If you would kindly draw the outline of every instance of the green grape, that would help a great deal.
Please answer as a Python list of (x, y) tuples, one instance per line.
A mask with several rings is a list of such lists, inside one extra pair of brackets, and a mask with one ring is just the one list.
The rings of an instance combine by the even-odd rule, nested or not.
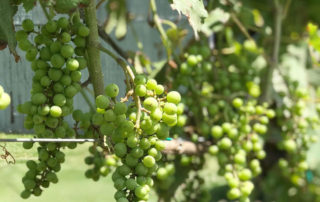
[(88, 36), (90, 31), (89, 28), (83, 25), (81, 26), (79, 26), (78, 31), (79, 32), (77, 32), (79, 36), (83, 37), (87, 37)]
[(146, 84), (147, 89), (151, 90), (155, 90), (157, 87), (157, 81), (153, 79), (148, 79), (148, 80)]
[(167, 96), (167, 101), (171, 103), (177, 104), (181, 101), (181, 97), (179, 93), (176, 91), (172, 91), (168, 93)]
[(60, 39), (62, 43), (67, 43), (71, 41), (71, 35), (69, 33), (65, 32), (64, 31), (61, 35), (61, 39)]
[(60, 17), (57, 22), (58, 27), (60, 27), (62, 29), (67, 29), (69, 27), (69, 23), (68, 19), (64, 17)]
[(155, 98), (151, 97), (149, 97), (145, 99), (143, 103), (143, 105), (146, 109), (151, 111), (155, 110), (158, 106), (158, 102)]
[(119, 93), (119, 87), (115, 84), (110, 84), (106, 87), (105, 91), (106, 95), (112, 98), (116, 97)]
[(0, 110), (2, 110), (6, 108), (10, 105), (11, 99), (9, 95), (10, 94), (8, 94), (4, 92), (3, 92), (1, 96), (0, 97)]
[(98, 95), (100, 96), (97, 96), (96, 100), (96, 104), (98, 108), (105, 109), (109, 106), (110, 102), (109, 98), (103, 95)]
[(118, 143), (114, 146), (115, 154), (119, 157), (124, 157), (122, 156), (126, 155), (127, 151), (127, 148), (125, 144), (123, 143)]
[(56, 32), (57, 28), (57, 23), (54, 21), (48, 21), (46, 25), (45, 26), (46, 30), (48, 33), (52, 33)]
[(72, 46), (70, 45), (64, 45), (61, 47), (60, 54), (65, 58), (69, 58), (74, 54), (74, 50)]
[(144, 157), (142, 163), (143, 161), (144, 166), (148, 167), (149, 168), (153, 167), (155, 164), (155, 160), (153, 156), (147, 155), (149, 156), (146, 156)]
[(25, 19), (22, 23), (22, 27), (24, 31), (29, 32), (33, 31), (34, 27), (34, 25), (33, 21), (29, 19)]
[(125, 103), (117, 102), (114, 106), (114, 111), (116, 115), (126, 114), (125, 113), (127, 112), (127, 105)]
[(62, 114), (62, 109), (58, 106), (52, 106), (50, 109), (50, 115), (53, 117), (60, 117)]
[(177, 113), (177, 106), (175, 104), (171, 103), (165, 103), (164, 107), (163, 109), (166, 114), (173, 115)]
[(135, 92), (138, 96), (143, 97), (146, 95), (147, 91), (146, 87), (144, 86), (146, 85), (137, 85), (135, 89)]
[(79, 62), (75, 59), (68, 59), (66, 63), (66, 68), (70, 70), (70, 71), (74, 71), (78, 69), (79, 67)]
[(141, 75), (137, 75), (134, 79), (134, 80), (135, 85), (142, 85), (146, 84), (147, 81), (145, 76)]
[(66, 97), (62, 94), (56, 94), (53, 98), (53, 103), (56, 105), (61, 107), (62, 106), (66, 104)]
[(60, 68), (64, 65), (65, 61), (63, 57), (59, 54), (54, 54), (50, 59), (50, 61), (53, 67), (58, 68)]
[(20, 30), (15, 32), (15, 37), (18, 42), (25, 40), (27, 40), (28, 36), (28, 35), (24, 30)]

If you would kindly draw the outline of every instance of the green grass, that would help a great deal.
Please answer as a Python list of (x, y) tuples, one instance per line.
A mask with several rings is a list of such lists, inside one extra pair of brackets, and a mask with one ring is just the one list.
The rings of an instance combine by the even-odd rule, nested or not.
[[(27, 169), (25, 165), (25, 162), (30, 159), (36, 159), (36, 147), (34, 146), (32, 150), (24, 150), (22, 147), (22, 143), (7, 143), (6, 146), (7, 150), (16, 158), (16, 164), (7, 164), (4, 160), (0, 159), (0, 202), (23, 202), (21, 201), (37, 202), (110, 202), (114, 201), (113, 196), (115, 192), (111, 179), (111, 175), (105, 178), (101, 178), (97, 183), (84, 177), (84, 173), (87, 167), (84, 163), (84, 157), (88, 154), (87, 150), (91, 143), (85, 143), (73, 150), (66, 149), (66, 162), (62, 166), (62, 170), (58, 173), (59, 181), (57, 184), (51, 184), (49, 188), (45, 189), (40, 197), (31, 197), (27, 200), (20, 199), (20, 193), (23, 189), (23, 185), (21, 181), (22, 178)], [(21, 137), (21, 135), (6, 135), (0, 133), (0, 138), (12, 138)], [(154, 194), (153, 196), (151, 201), (156, 201)], [(0, 150), (0, 156), (4, 153)], [(23, 136), (27, 138), (31, 136)]]

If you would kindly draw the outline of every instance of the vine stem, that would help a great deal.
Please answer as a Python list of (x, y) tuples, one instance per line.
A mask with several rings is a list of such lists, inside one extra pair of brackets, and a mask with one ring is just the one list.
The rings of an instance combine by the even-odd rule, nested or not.
[(40, 3), (40, 5), (48, 21), (52, 19), (51, 18), (43, 3), (44, 2), (39, 1)]
[(88, 39), (87, 54), (88, 52), (88, 67), (90, 79), (93, 86), (95, 96), (101, 95), (104, 91), (103, 76), (101, 65), (100, 51), (99, 50), (96, 46), (96, 44), (99, 44), (98, 23), (97, 24), (96, 9), (96, 0), (90, 0), (88, 5), (86, 9), (86, 21), (90, 30), (90, 33)]
[(282, 6), (279, 2), (279, 0), (274, 0), (275, 4), (275, 35), (273, 47), (273, 53), (272, 60), (270, 66), (267, 70), (265, 79), (262, 85), (263, 95), (262, 93), (260, 102), (270, 102), (271, 100), (272, 86), (272, 79), (274, 70), (278, 67), (279, 61), (279, 52), (281, 40), (282, 25), (283, 17), (283, 10)]
[[(126, 77), (126, 80), (127, 92), (134, 89), (134, 83), (135, 75), (131, 68), (123, 59), (119, 57), (109, 50), (105, 48), (100, 44), (95, 47), (107, 54), (116, 61), (121, 68), (122, 68), (124, 73)], [(137, 109), (137, 114), (136, 123), (135, 127), (140, 129), (141, 108), (142, 110), (140, 97), (135, 94), (133, 90), (133, 93), (132, 93)]]
[[(168, 60), (169, 62), (171, 59), (171, 55), (172, 53), (170, 45), (170, 40), (169, 42), (168, 37), (162, 25), (161, 20), (158, 14), (157, 13), (157, 9), (155, 0), (150, 0), (150, 6), (153, 16), (153, 20), (160, 34), (162, 42), (166, 49)], [(168, 23), (167, 21), (166, 23)]]

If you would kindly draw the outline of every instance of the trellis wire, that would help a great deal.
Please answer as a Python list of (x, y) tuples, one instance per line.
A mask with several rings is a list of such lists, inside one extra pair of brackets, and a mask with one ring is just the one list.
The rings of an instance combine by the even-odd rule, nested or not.
[(13, 139), (8, 138), (4, 139), (0, 138), (0, 142), (49, 142), (74, 142), (78, 143), (87, 142), (97, 142), (101, 140), (97, 139), (89, 139), (91, 138), (83, 139), (78, 138), (76, 139), (71, 139), (63, 138), (65, 139), (49, 138), (11, 138)]

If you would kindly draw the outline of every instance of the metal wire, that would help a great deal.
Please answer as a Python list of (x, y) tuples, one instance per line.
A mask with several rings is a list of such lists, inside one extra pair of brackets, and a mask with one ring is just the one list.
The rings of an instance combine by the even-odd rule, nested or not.
[(98, 139), (89, 139), (91, 138), (85, 139), (71, 139), (63, 138), (65, 139), (49, 138), (12, 138), (14, 139), (7, 138), (9, 139), (5, 138), (4, 139), (0, 138), (0, 142), (74, 142), (78, 143), (87, 142), (97, 142), (100, 140)]

